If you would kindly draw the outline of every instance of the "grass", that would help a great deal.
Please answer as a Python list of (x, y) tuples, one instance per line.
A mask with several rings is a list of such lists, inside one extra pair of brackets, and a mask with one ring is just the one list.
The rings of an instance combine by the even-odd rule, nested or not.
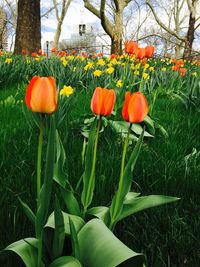
[[(200, 125), (199, 113), (193, 108), (186, 110), (183, 104), (177, 100), (173, 100), (168, 97), (159, 97), (155, 104), (152, 117), (165, 128), (168, 133), (169, 137), (165, 137), (157, 128), (155, 138), (145, 139), (143, 147), (134, 171), (132, 190), (139, 192), (143, 195), (154, 194), (162, 194), (176, 196), (182, 198), (178, 202), (144, 211), (128, 218), (117, 225), (115, 234), (131, 248), (135, 251), (144, 253), (149, 267), (200, 267), (199, 226), (200, 200), (199, 196), (200, 190), (199, 174), (200, 168), (200, 144), (198, 140)], [(38, 128), (29, 128), (23, 112), (22, 103), (5, 106), (1, 103), (0, 108), (2, 121), (0, 131), (1, 170), (0, 175), (0, 237), (0, 249), (21, 238), (31, 236), (33, 232), (33, 228), (26, 218), (18, 201), (19, 196), (35, 210), (35, 203), (36, 187), (35, 182), (36, 176), (35, 172)], [(90, 102), (92, 91), (88, 93), (84, 90), (77, 90), (65, 122), (59, 128), (66, 152), (68, 165), (66, 166), (69, 179), (74, 187), (83, 172), (83, 166), (81, 160), (81, 152), (84, 139), (80, 130), (80, 123), (83, 124), (85, 114), (91, 115)], [(94, 205), (109, 205), (118, 181), (122, 148), (119, 138), (108, 126), (100, 135), (98, 149), (95, 197), (94, 198)], [(24, 92), (24, 87), (20, 88), (10, 88), (0, 92), (0, 99), (5, 99), (12, 94), (16, 99), (23, 100)], [(184, 157), (191, 154), (187, 161)]]

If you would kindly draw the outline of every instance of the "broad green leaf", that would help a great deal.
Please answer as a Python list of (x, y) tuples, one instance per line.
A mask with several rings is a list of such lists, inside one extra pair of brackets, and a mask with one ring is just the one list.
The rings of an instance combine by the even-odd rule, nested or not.
[(160, 195), (150, 195), (148, 196), (137, 197), (135, 198), (124, 201), (125, 205), (124, 203), (123, 209), (119, 218), (119, 220), (120, 220), (128, 216), (140, 211), (150, 208), (173, 202), (180, 200), (178, 199), (180, 198), (170, 196)]
[(51, 197), (53, 178), (54, 161), (55, 155), (55, 120), (54, 115), (51, 115), (50, 120), (50, 129), (48, 139), (46, 157), (45, 173), (44, 177), (44, 181), (40, 192), (38, 206), (35, 223), (35, 228), (36, 236), (38, 240), (38, 261), (37, 266), (40, 266), (42, 258), (43, 244), (43, 228), (46, 222), (48, 214), (50, 201)]
[(22, 206), (25, 213), (33, 225), (35, 226), (35, 215), (28, 205), (24, 202), (21, 200), (22, 199), (18, 197), (19, 200)]
[[(69, 216), (75, 226), (76, 232), (79, 232), (82, 227), (83, 227), (85, 223), (83, 219), (81, 217), (74, 215), (68, 214), (64, 212), (62, 212), (64, 220), (65, 232), (65, 234), (70, 235), (70, 231), (69, 218)], [(45, 226), (46, 227), (55, 228), (55, 226), (54, 211), (49, 217)]]
[(34, 238), (26, 238), (21, 240), (20, 240), (13, 243), (8, 246), (3, 250), (7, 251), (11, 251), (17, 254), (23, 261), (26, 267), (36, 267), (37, 265), (37, 250), (38, 240)]
[[(143, 130), (142, 126), (139, 124), (133, 123), (135, 124), (132, 124), (131, 130), (138, 135), (142, 135), (141, 134)], [(148, 133), (149, 132), (144, 131), (144, 137), (152, 137), (154, 136)]]
[[(81, 260), (80, 260), (83, 266), (92, 267), (114, 267), (119, 266), (124, 263), (123, 267), (124, 266), (142, 267), (144, 259), (143, 255), (135, 252), (129, 248), (116, 237), (106, 226), (101, 220), (97, 219), (93, 219), (86, 224), (80, 231), (78, 235), (78, 239), (79, 243)], [(128, 259), (129, 265), (125, 265)]]
[(126, 203), (131, 200), (134, 199), (140, 195), (142, 193), (132, 192), (128, 192), (125, 198), (124, 203)]
[(69, 216), (70, 231), (71, 235), (72, 252), (72, 256), (73, 256), (78, 259), (80, 259), (80, 253), (78, 241), (77, 234), (75, 227), (72, 220), (71, 220)]
[(116, 222), (117, 222), (123, 207), (124, 201), (126, 196), (130, 189), (132, 180), (132, 173), (136, 163), (137, 159), (139, 155), (142, 144), (144, 133), (144, 128), (143, 131), (140, 136), (133, 150), (124, 170), (123, 175), (123, 181), (120, 188), (120, 185), (112, 201), (110, 209), (111, 219), (111, 223), (110, 228), (114, 227), (115, 223)]
[(69, 213), (73, 215), (81, 216), (80, 215), (81, 213), (80, 208), (78, 202), (75, 197), (73, 193), (73, 192), (70, 191), (61, 187), (60, 189), (62, 197)]
[(98, 207), (94, 207), (87, 210), (87, 214), (90, 215), (92, 215), (102, 220), (105, 224), (106, 225), (110, 224), (109, 223), (110, 217), (109, 208), (105, 206), (96, 206)]
[(79, 261), (75, 258), (70, 256), (65, 256), (61, 257), (52, 262), (49, 266), (50, 267), (82, 267), (82, 266)]
[(54, 171), (53, 178), (61, 187), (65, 188), (66, 183), (67, 179), (67, 176), (65, 172), (64, 171), (64, 167), (66, 159), (65, 151), (61, 140), (59, 135), (57, 131), (56, 132), (56, 160), (54, 164)]
[(155, 130), (154, 121), (148, 116), (146, 116), (144, 120), (144, 122), (147, 127), (149, 132), (154, 136), (155, 134)]
[[(123, 137), (126, 137), (128, 132), (129, 126), (129, 124), (127, 122), (123, 121), (115, 121), (109, 120), (108, 122), (111, 127), (115, 132), (119, 134)], [(134, 134), (130, 134), (129, 138), (131, 139), (129, 140), (133, 140), (137, 141), (138, 139)]]
[(35, 224), (36, 230), (36, 237), (41, 237), (43, 227), (45, 225), (48, 213), (49, 205), (51, 196), (53, 177), (53, 168), (54, 164), (55, 148), (55, 121), (53, 115), (51, 117), (51, 124), (48, 139), (47, 149), (46, 158), (45, 174), (43, 186), (42, 187), (40, 193), (38, 210), (36, 216), (36, 226)]
[(55, 226), (53, 244), (53, 258), (55, 259), (61, 256), (63, 251), (64, 242), (65, 238), (65, 230), (63, 214), (62, 213), (59, 202), (57, 197), (55, 197), (55, 205), (54, 218)]
[(92, 126), (91, 130), (89, 134), (88, 144), (86, 153), (85, 164), (85, 169), (83, 175), (83, 190), (81, 196), (81, 200), (84, 207), (85, 210), (88, 206), (89, 206), (92, 201), (94, 188), (95, 186), (95, 169), (94, 162), (95, 148), (95, 144), (97, 128), (97, 120), (95, 120)]

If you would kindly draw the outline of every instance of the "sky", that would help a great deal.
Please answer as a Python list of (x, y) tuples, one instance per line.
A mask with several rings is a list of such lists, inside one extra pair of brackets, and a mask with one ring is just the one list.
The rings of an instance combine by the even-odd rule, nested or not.
[[(62, 30), (60, 38), (60, 42), (63, 39), (68, 39), (73, 31), (74, 24), (75, 25), (80, 24), (95, 23), (99, 23), (99, 19), (89, 11), (85, 8), (82, 0), (74, 0), (70, 5), (63, 23)], [(56, 28), (55, 11), (53, 11), (47, 16), (49, 17), (43, 17), (42, 20), (42, 43), (46, 42), (47, 41), (53, 41)], [(51, 5), (51, 1), (42, 0), (41, 3), (42, 8), (41, 9), (41, 14), (45, 13), (46, 9), (47, 11)]]

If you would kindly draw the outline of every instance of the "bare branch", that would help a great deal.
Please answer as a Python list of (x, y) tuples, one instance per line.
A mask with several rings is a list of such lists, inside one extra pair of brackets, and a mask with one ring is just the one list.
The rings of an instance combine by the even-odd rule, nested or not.
[(180, 37), (175, 31), (173, 31), (162, 23), (160, 19), (158, 17), (154, 9), (154, 8), (151, 3), (150, 0), (146, 0), (147, 5), (148, 5), (152, 12), (154, 16), (157, 23), (166, 31), (178, 39), (178, 40), (185, 41), (185, 38)]

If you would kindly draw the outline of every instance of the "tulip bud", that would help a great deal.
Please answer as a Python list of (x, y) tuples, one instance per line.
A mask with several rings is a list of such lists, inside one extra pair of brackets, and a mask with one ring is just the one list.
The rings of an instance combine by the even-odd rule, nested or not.
[(46, 113), (50, 114), (56, 111), (57, 103), (56, 85), (55, 80), (53, 77), (42, 77), (34, 76), (29, 83), (29, 84), (26, 91), (25, 102), (29, 109), (34, 112)]
[(97, 115), (109, 116), (111, 113), (113, 109), (115, 101), (116, 95), (115, 97), (115, 93), (113, 89), (104, 89), (106, 88), (97, 87), (94, 92), (92, 97), (91, 104), (91, 111)]

